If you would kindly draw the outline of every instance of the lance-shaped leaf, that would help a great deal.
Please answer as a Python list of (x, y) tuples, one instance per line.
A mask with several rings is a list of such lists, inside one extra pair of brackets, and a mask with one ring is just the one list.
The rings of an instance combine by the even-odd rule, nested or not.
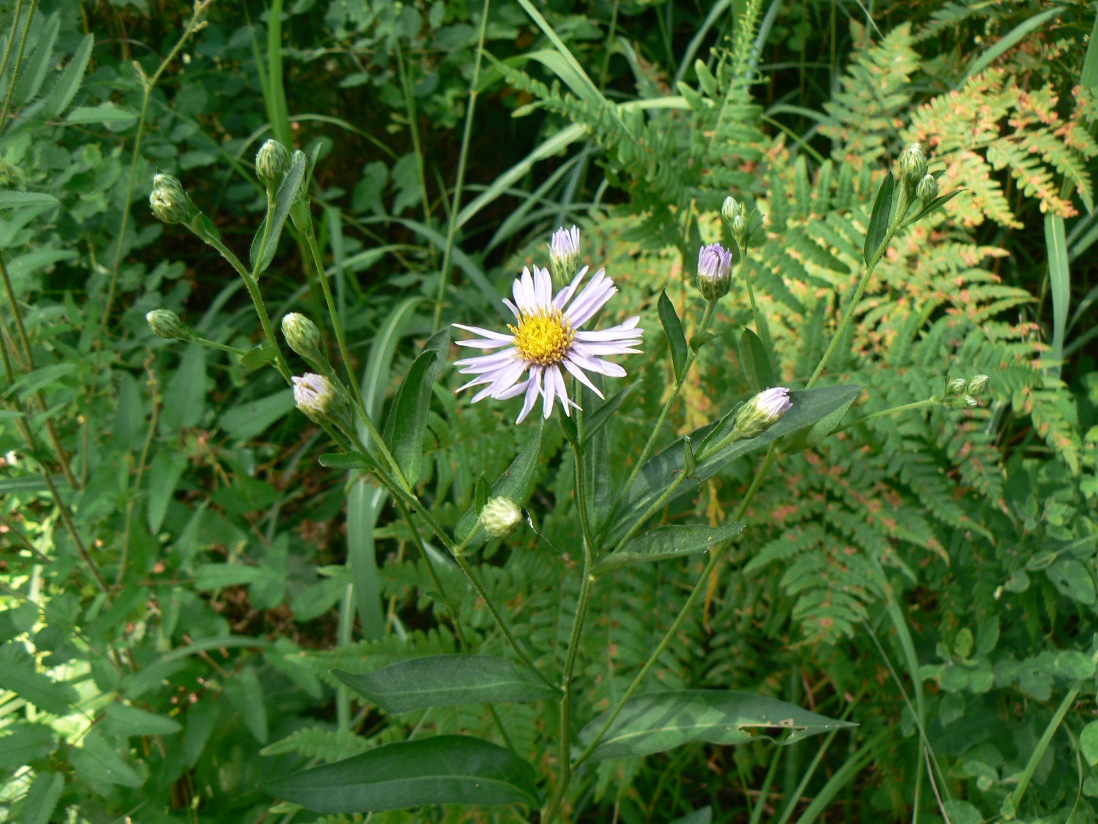
[[(779, 700), (736, 691), (704, 690), (679, 690), (639, 696), (629, 699), (590, 756), (591, 760), (640, 756), (664, 751), (694, 741), (722, 744), (740, 744), (760, 737), (785, 745), (809, 736), (855, 726), (851, 723), (826, 717)], [(585, 726), (578, 736), (580, 747), (588, 747), (605, 723), (608, 713), (604, 713)]]
[(658, 304), (658, 314), (669, 344), (675, 373), (677, 378), (681, 380), (684, 374), (688, 353), (687, 345), (681, 322), (666, 292), (661, 292)]
[(423, 352), (413, 364), (400, 389), (390, 415), (392, 433), (391, 440), (393, 454), (406, 480), (413, 485), (419, 477), (423, 446), (432, 391), (444, 354), (449, 345), (449, 329), (445, 328), (433, 336), (427, 343)]
[(867, 264), (878, 253), (888, 231), (892, 216), (895, 179), (890, 171), (883, 180), (876, 196), (869, 224), (863, 249), (863, 258)]
[[(672, 503), (682, 497), (694, 494), (696, 484), (691, 481), (704, 482), (721, 471), (737, 458), (766, 447), (776, 439), (796, 433), (826, 419), (838, 410), (845, 411), (861, 392), (860, 386), (831, 386), (810, 390), (790, 391), (791, 408), (771, 427), (756, 437), (723, 443), (733, 430), (736, 415), (729, 413), (714, 423), (701, 428), (690, 434), (693, 443), (696, 466), (690, 482), (683, 483), (667, 502)], [(685, 469), (683, 443), (680, 439), (646, 461), (629, 491), (620, 509), (622, 517), (616, 517), (603, 542), (613, 544), (663, 495), (668, 485)]]
[(766, 349), (758, 335), (750, 329), (745, 328), (739, 342), (738, 348), (740, 364), (750, 387), (755, 393), (760, 392), (774, 385), (773, 372)]
[(741, 521), (714, 527), (699, 525), (676, 525), (653, 530), (627, 542), (622, 549), (604, 558), (594, 569), (597, 574), (624, 564), (671, 559), (709, 551), (716, 545), (740, 534), (745, 526)]
[(358, 675), (332, 669), (332, 674), (342, 682), (387, 712), (393, 714), (429, 707), (479, 703), (491, 704), (509, 702), (535, 701), (555, 696), (555, 692), (533, 674), (504, 659), (477, 655), (436, 655), (405, 661), (364, 674)]
[(447, 735), (387, 745), (348, 759), (307, 769), (260, 785), (267, 792), (315, 812), (338, 814), (349, 814), (409, 808), (434, 804), (494, 805), (514, 803), (535, 806), (539, 803), (533, 767), (504, 748), (483, 740), (465, 736)]
[[(544, 422), (540, 418), (531, 437), (503, 474), (492, 487), (492, 497), (507, 497), (521, 505), (525, 501), (540, 452)], [(471, 507), (462, 515), (455, 529), (455, 537), (462, 542), (476, 526), (480, 511)], [(483, 530), (469, 543), (469, 548), (476, 548), (485, 542), (486, 538)]]
[(902, 226), (909, 226), (923, 218), (928, 216), (965, 190), (964, 188), (960, 188), (939, 196), (924, 204), (920, 210), (913, 216), (907, 219)]
[(253, 239), (250, 251), (250, 259), (255, 275), (262, 273), (269, 265), (275, 254), (282, 231), (305, 174), (307, 159), (303, 152), (295, 151), (291, 165), (278, 189), (272, 205)]

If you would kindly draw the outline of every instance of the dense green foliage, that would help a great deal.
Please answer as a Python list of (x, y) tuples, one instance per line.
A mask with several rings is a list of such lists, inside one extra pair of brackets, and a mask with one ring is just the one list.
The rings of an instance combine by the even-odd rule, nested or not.
[[(401, 772), (461, 759), (506, 775), (492, 806), (377, 813), (370, 820), (524, 820), (555, 789), (557, 706), (519, 661), (484, 604), (495, 603), (539, 671), (560, 679), (582, 585), (573, 431), (555, 419), (513, 425), (520, 401), (470, 403), (441, 329), (453, 321), (500, 328), (501, 297), (523, 265), (548, 263), (544, 243), (559, 224), (583, 227), (583, 263), (606, 267), (620, 289), (608, 316), (641, 315), (645, 350), (623, 361), (631, 377), (603, 384), (615, 406), (581, 451), (599, 541), (627, 543), (613, 516), (643, 512), (658, 486), (681, 476), (681, 490), (644, 521), (649, 551), (672, 526), (721, 527), (724, 552), (600, 567), (574, 663), (573, 744), (593, 741), (588, 723), (613, 706), (658, 648), (646, 685), (725, 720), (780, 700), (812, 712), (797, 717), (821, 736), (781, 747), (737, 738), (740, 728), (696, 730), (674, 751), (601, 749), (573, 775), (563, 808), (573, 821), (696, 821), (1093, 821), (1098, 803), (1098, 722), (1093, 720), (1098, 646), (1098, 386), (1093, 255), (1098, 63), (1093, 5), (1043, 2), (894, 4), (868, 21), (860, 4), (727, 2), (497, 3), (410, 3), (180, 4), (116, 0), (73, 10), (64, 0), (20, 0), (0, 16), (0, 332), (0, 821), (354, 821), (273, 799), (260, 782), (347, 758)], [(339, 455), (325, 431), (298, 413), (280, 369), (300, 375), (306, 363), (262, 332), (246, 283), (211, 245), (152, 216), (146, 203), (157, 171), (177, 176), (208, 221), (199, 228), (247, 262), (269, 199), (252, 159), (268, 137), (304, 151), (311, 232), (290, 196), (258, 287), (270, 319), (301, 311), (321, 324), (332, 359), (355, 374), (364, 403), (436, 524), (463, 541), (484, 590), (478, 593), (418, 516), (362, 471), (374, 458)], [(703, 428), (770, 384), (804, 388), (840, 332), (820, 382), (838, 411), (817, 428), (785, 432), (772, 470), (764, 436), (725, 461), (705, 463)], [(505, 682), (480, 698), (510, 704), (399, 704), (366, 674), (420, 657), (473, 651), (515, 664), (483, 664), (468, 676)], [(965, 191), (888, 240), (863, 292), (856, 290), (878, 233), (874, 199), (905, 145), (924, 144), (941, 192)], [(710, 318), (693, 283), (698, 247), (729, 238), (719, 210), (730, 194), (759, 212), (733, 288)], [(489, 491), (521, 501), (531, 521), (503, 540), (471, 532)], [(678, 380), (682, 387), (636, 495), (611, 506)], [(984, 373), (991, 389), (976, 409), (941, 402), (947, 381)], [(160, 340), (144, 318), (162, 306), (208, 343)], [(697, 605), (672, 624), (710, 556), (716, 560)], [(322, 279), (330, 285), (348, 356), (330, 323)], [(411, 739), (394, 762), (372, 752)], [(587, 393), (585, 423), (598, 418), (599, 401)]]

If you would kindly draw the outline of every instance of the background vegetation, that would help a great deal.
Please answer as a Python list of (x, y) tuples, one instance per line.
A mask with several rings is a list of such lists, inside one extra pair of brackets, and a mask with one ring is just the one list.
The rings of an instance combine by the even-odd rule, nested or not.
[[(574, 821), (664, 821), (694, 813), (718, 821), (1093, 821), (1098, 789), (1095, 703), (1098, 453), (1093, 190), (1098, 59), (1094, 5), (1082, 2), (896, 3), (870, 9), (851, 2), (641, 2), (466, 3), (220, 2), (198, 8), (154, 0), (82, 2), (18, 0), (0, 17), (0, 319), (4, 372), (0, 428), (0, 821), (316, 821), (315, 815), (273, 800), (256, 786), (266, 777), (406, 738), (412, 729), (493, 734), (476, 707), (388, 718), (339, 687), (330, 668), (361, 672), (422, 654), (457, 651), (453, 615), (481, 650), (504, 652), (493, 625), (458, 580), (440, 597), (413, 549), (416, 540), (376, 486), (317, 465), (325, 435), (299, 415), (277, 374), (220, 351), (153, 338), (144, 313), (166, 306), (205, 338), (246, 350), (259, 343), (248, 295), (225, 261), (181, 230), (157, 223), (145, 205), (154, 172), (175, 174), (241, 255), (266, 207), (251, 159), (268, 136), (318, 155), (310, 190), (326, 266), (368, 405), (380, 414), (427, 335), (449, 321), (483, 323), (522, 264), (542, 260), (550, 231), (573, 222), (584, 228), (584, 261), (605, 266), (623, 289), (617, 311), (644, 316), (646, 350), (627, 367), (641, 381), (619, 413), (639, 423), (656, 417), (668, 379), (655, 302), (664, 288), (690, 325), (701, 313), (690, 285), (697, 246), (720, 237), (716, 211), (731, 193), (766, 216), (750, 266), (778, 382), (804, 385), (856, 281), (873, 192), (904, 144), (922, 141), (943, 189), (966, 188), (939, 215), (897, 238), (875, 275), (826, 379), (866, 386), (856, 418), (933, 396), (949, 377), (989, 374), (993, 401), (963, 414), (938, 408), (868, 419), (785, 461), (747, 513), (748, 530), (654, 674), (653, 685), (730, 687), (774, 696), (861, 726), (793, 747), (695, 745), (641, 760), (610, 761), (576, 779)], [(548, 669), (567, 635), (576, 596), (570, 471), (559, 429), (547, 426), (529, 510), (537, 528), (477, 556), (484, 579)], [(628, 684), (697, 576), (700, 561), (623, 570), (608, 598), (593, 604), (579, 668), (590, 717)], [(422, 490), (451, 528), (473, 501), (478, 478), (496, 479), (526, 440), (510, 406), (471, 406), (450, 392), (460, 379), (447, 368), (435, 392)], [(717, 321), (728, 337), (702, 350), (701, 367), (672, 414), (676, 431), (689, 431), (751, 393), (734, 344), (752, 314), (743, 290), (733, 289)], [(290, 230), (261, 285), (271, 315), (325, 313), (305, 242)], [(691, 509), (718, 524), (747, 488), (754, 465), (746, 461), (706, 483)], [(536, 761), (535, 732), (549, 722), (535, 705), (505, 708), (517, 749)], [(384, 816), (384, 820), (460, 820), (455, 810)], [(641, 447), (626, 434), (606, 447), (619, 463)], [(484, 819), (518, 820), (518, 808), (483, 812)]]

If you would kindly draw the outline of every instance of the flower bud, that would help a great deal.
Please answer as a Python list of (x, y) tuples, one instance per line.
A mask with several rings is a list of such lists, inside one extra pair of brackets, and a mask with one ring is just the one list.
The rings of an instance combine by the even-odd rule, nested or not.
[(967, 382), (964, 378), (956, 378), (949, 381), (946, 386), (945, 395), (947, 397), (956, 397), (964, 394), (966, 390)]
[(731, 221), (731, 231), (734, 238), (741, 247), (746, 245), (748, 229), (748, 221), (746, 217), (742, 215), (738, 215)]
[(706, 299), (711, 301), (719, 298), (728, 292), (731, 284), (730, 272), (732, 261), (732, 255), (730, 251), (725, 249), (719, 244), (712, 244), (700, 249), (697, 271), (697, 285), (699, 290)]
[(151, 311), (146, 314), (146, 319), (150, 328), (154, 334), (164, 339), (173, 340), (194, 341), (194, 333), (185, 325), (174, 311), (160, 308)]
[(908, 187), (915, 187), (927, 173), (928, 163), (918, 143), (912, 143), (900, 155), (898, 162), (899, 173), (902, 180)]
[(276, 191), (291, 164), (291, 155), (288, 149), (277, 140), (269, 139), (260, 148), (256, 156), (256, 174), (259, 179), (269, 191)]
[(173, 176), (165, 174), (157, 174), (153, 180), (153, 188), (150, 195), (150, 204), (152, 211), (157, 218), (167, 224), (188, 223), (192, 215), (193, 207), (179, 180)]
[(733, 429), (737, 440), (754, 437), (763, 433), (779, 420), (792, 406), (789, 396), (789, 390), (784, 387), (774, 387), (757, 394), (741, 407), (737, 414)]
[(927, 203), (935, 199), (938, 195), (939, 188), (936, 180), (931, 174), (926, 174), (919, 182), (916, 188), (916, 196), (925, 203)]
[(282, 331), (288, 346), (311, 365), (316, 364), (318, 369), (327, 361), (320, 350), (321, 338), (321, 332), (313, 322), (303, 315), (298, 313), (289, 313), (282, 319)]
[(978, 374), (969, 380), (965, 391), (969, 395), (976, 397), (982, 395), (988, 390), (989, 382), (988, 376), (984, 374)]
[(736, 217), (745, 217), (745, 209), (743, 205), (733, 197), (730, 196), (725, 199), (721, 210), (721, 214), (724, 221), (731, 227)]
[(549, 244), (550, 264), (550, 269), (554, 286), (558, 289), (566, 287), (575, 277), (579, 271), (580, 251), (580, 231), (575, 225), (566, 230), (562, 226), (554, 233)]
[(489, 499), (480, 514), (480, 521), (489, 535), (496, 538), (503, 538), (510, 534), (522, 520), (522, 514), (520, 508), (510, 499), (506, 497), (494, 497)]
[(314, 422), (320, 424), (328, 423), (337, 425), (346, 431), (351, 425), (346, 400), (341, 389), (324, 376), (313, 373), (308, 373), (301, 377), (292, 377), (296, 407)]

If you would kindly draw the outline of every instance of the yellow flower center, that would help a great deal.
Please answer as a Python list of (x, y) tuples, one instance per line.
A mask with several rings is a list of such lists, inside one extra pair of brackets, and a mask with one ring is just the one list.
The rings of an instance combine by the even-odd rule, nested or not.
[(513, 335), (513, 341), (522, 359), (543, 366), (559, 363), (564, 359), (574, 339), (575, 334), (566, 317), (558, 309), (540, 309), (530, 314), (523, 313), (519, 319), (518, 326), (507, 326)]

